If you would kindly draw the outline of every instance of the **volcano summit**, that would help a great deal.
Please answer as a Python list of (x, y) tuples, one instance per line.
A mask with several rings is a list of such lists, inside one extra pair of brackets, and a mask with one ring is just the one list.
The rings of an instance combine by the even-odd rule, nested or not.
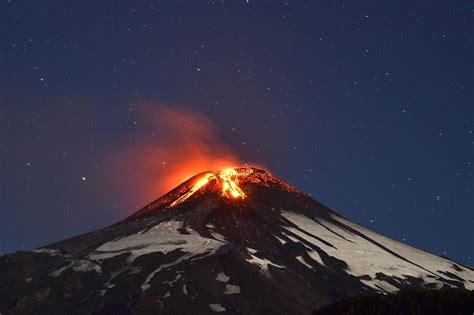
[(408, 287), (438, 288), (453, 287), (474, 290), (474, 270), (449, 260), (417, 249), (393, 240), (350, 222), (292, 186), (262, 170), (248, 167), (199, 174), (129, 217), (111, 226), (27, 252), (20, 252), (0, 257), (0, 269), (3, 273), (0, 282), (0, 313), (64, 313), (68, 312), (95, 313), (144, 313), (205, 314), (219, 312), (250, 314), (307, 314), (341, 298), (367, 292), (389, 292)]

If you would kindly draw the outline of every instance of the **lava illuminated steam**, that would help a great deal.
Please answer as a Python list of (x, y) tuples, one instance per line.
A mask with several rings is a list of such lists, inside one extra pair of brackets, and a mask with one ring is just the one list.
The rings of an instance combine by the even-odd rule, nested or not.
[(210, 181), (215, 180), (219, 186), (221, 190), (221, 195), (228, 198), (233, 199), (245, 199), (246, 195), (243, 190), (239, 186), (239, 176), (243, 176), (248, 175), (244, 172), (240, 172), (234, 168), (227, 168), (223, 170), (218, 172), (212, 172), (206, 173), (196, 181), (192, 188), (169, 205), (171, 206), (175, 206), (185, 201), (186, 200), (198, 191), (206, 186)]
[[(154, 105), (135, 112), (140, 128), (118, 149), (109, 154), (107, 160), (108, 170), (107, 177), (117, 190), (114, 194), (124, 196), (138, 206), (141, 202), (153, 200), (195, 175), (208, 170), (221, 170), (244, 164), (233, 149), (226, 143), (218, 129), (209, 118), (200, 113), (177, 107)], [(233, 173), (222, 172), (222, 180), (227, 195), (236, 198), (246, 195), (233, 182)], [(212, 180), (211, 176), (197, 183), (193, 193)]]

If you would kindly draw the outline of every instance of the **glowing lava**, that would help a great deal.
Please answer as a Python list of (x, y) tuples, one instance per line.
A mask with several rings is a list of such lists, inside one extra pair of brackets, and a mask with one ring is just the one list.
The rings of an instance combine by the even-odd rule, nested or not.
[(173, 202), (170, 206), (174, 206), (186, 200), (187, 199), (197, 191), (209, 183), (210, 178), (214, 176), (214, 174), (212, 173), (207, 173), (195, 183), (193, 187), (185, 194), (181, 196)]
[(217, 175), (222, 182), (222, 194), (225, 196), (235, 198), (240, 198), (244, 199), (246, 196), (245, 194), (238, 185), (238, 178), (239, 174), (236, 170), (232, 168), (228, 168), (218, 173)]
[(232, 168), (228, 168), (216, 173), (209, 172), (205, 174), (200, 178), (197, 181), (188, 191), (170, 204), (171, 207), (180, 204), (186, 200), (199, 190), (207, 185), (211, 180), (215, 180), (221, 189), (221, 196), (234, 199), (245, 199), (246, 195), (243, 191), (239, 186), (239, 181), (237, 177), (247, 175), (239, 173), (236, 169)]

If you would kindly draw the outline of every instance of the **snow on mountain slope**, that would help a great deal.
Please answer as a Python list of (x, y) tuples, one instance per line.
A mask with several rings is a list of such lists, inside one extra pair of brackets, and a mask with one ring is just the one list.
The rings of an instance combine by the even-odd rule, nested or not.
[[(152, 227), (131, 235), (108, 242), (95, 249), (88, 257), (93, 260), (102, 260), (126, 253), (130, 254), (128, 259), (131, 263), (136, 258), (140, 256), (155, 252), (161, 252), (165, 254), (174, 250), (178, 250), (188, 254), (188, 259), (200, 254), (212, 254), (218, 248), (227, 243), (211, 238), (206, 238), (201, 236), (192, 229), (183, 225), (185, 222), (172, 220), (160, 223)], [(180, 229), (184, 229), (187, 234), (179, 233)]]
[[(445, 283), (462, 281), (467, 289), (474, 290), (474, 271), (446, 259), (420, 250), (378, 234), (338, 216), (331, 214), (331, 218), (351, 228), (351, 230), (323, 219), (317, 221), (295, 212), (283, 210), (281, 215), (304, 231), (289, 227), (285, 228), (321, 248), (328, 254), (348, 263), (347, 272), (358, 277), (362, 277), (362, 282), (375, 289), (386, 291), (393, 291), (399, 289), (393, 285), (393, 281), (408, 285), (408, 277), (423, 279), (428, 287), (441, 288)], [(320, 255), (308, 248), (308, 255)], [(376, 279), (379, 272), (387, 277)], [(321, 242), (320, 238), (328, 242), (333, 246), (328, 246), (326, 242)], [(472, 280), (463, 282), (463, 277)], [(440, 282), (439, 277), (447, 280)], [(323, 262), (318, 258), (319, 263)]]

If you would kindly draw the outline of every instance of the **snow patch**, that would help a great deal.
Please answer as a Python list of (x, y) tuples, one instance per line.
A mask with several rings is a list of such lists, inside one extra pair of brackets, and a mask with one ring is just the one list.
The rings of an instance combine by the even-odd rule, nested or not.
[(318, 252), (314, 250), (309, 247), (304, 243), (302, 243), (296, 238), (283, 232), (283, 236), (284, 235), (289, 238), (293, 242), (302, 244), (305, 248), (306, 249), (306, 253), (315, 261), (319, 263), (320, 265), (325, 266), (324, 262), (323, 262), (321, 257)]
[(174, 282), (175, 283), (183, 276), (180, 274), (178, 272), (174, 280), (168, 281), (164, 281), (161, 283), (166, 284), (167, 284), (171, 287), (174, 286)]
[(81, 272), (94, 271), (98, 273), (102, 272), (101, 266), (98, 264), (94, 262), (88, 260), (80, 259), (74, 265), (73, 263), (72, 269), (77, 272)]
[(251, 248), (247, 248), (248, 252), (249, 252), (251, 257), (250, 259), (246, 259), (246, 261), (252, 264), (259, 266), (261, 270), (266, 274), (269, 270), (268, 266), (271, 265), (280, 268), (285, 268), (284, 266), (276, 264), (269, 260), (265, 258), (260, 258), (254, 255), (257, 251), (257, 250)]
[(214, 303), (210, 303), (209, 306), (210, 309), (215, 312), (223, 312), (227, 310), (220, 304)]
[(214, 231), (209, 231), (210, 233), (213, 237), (214, 238), (220, 241), (225, 242), (226, 242), (226, 238), (221, 234)]
[(307, 250), (309, 251), (306, 251), (309, 256), (315, 261), (319, 263), (320, 265), (325, 266), (325, 265), (321, 257), (317, 251), (311, 250)]
[[(186, 253), (173, 262), (161, 265), (147, 276), (146, 281), (141, 285), (144, 291), (149, 288), (149, 283), (154, 276), (162, 270), (169, 268), (187, 260), (198, 260), (214, 254), (218, 248), (228, 243), (203, 237), (193, 230), (188, 228), (189, 235), (187, 234), (181, 234), (176, 230), (182, 226), (182, 222), (176, 221), (170, 221), (159, 224), (150, 230), (154, 230), (151, 235), (146, 241), (148, 244), (149, 250), (158, 251), (165, 253), (178, 249)], [(123, 243), (126, 245), (133, 240), (127, 240)], [(151, 232), (147, 232), (140, 236), (145, 236)], [(182, 241), (176, 244), (177, 239)], [(137, 236), (130, 236), (127, 238), (132, 238)], [(139, 254), (144, 253), (140, 249)], [(159, 244), (154, 244), (151, 242), (156, 242)], [(137, 252), (133, 256), (137, 257)]]
[(102, 271), (101, 266), (95, 262), (83, 259), (80, 259), (76, 260), (72, 260), (66, 265), (56, 270), (49, 274), (50, 277), (57, 277), (59, 276), (67, 270), (72, 269), (73, 271), (80, 272), (84, 272), (93, 271), (97, 273), (101, 273)]
[(39, 253), (43, 253), (48, 254), (54, 256), (64, 256), (58, 250), (47, 248), (38, 248), (40, 249), (35, 249), (30, 252)]
[(186, 230), (191, 234), (181, 234), (178, 230), (183, 227), (183, 222), (172, 220), (170, 221), (162, 222), (143, 233), (139, 234), (135, 234), (112, 241), (103, 244), (97, 248), (88, 257), (93, 260), (103, 260), (128, 252), (131, 254), (128, 258), (129, 262), (133, 262), (139, 256), (155, 252), (161, 252), (165, 254), (178, 249), (184, 252), (189, 253), (200, 254), (217, 248), (225, 244), (225, 242), (200, 236), (197, 232), (189, 228)]
[(247, 251), (251, 253), (252, 254), (254, 254), (258, 251), (255, 249), (251, 248), (247, 248)]
[(234, 294), (238, 294), (241, 293), (241, 290), (239, 285), (226, 284), (225, 289), (223, 294), (226, 295)]
[(230, 277), (223, 272), (219, 272), (216, 277), (216, 280), (222, 282), (227, 283), (229, 281)]
[(287, 243), (287, 241), (282, 239), (282, 238), (279, 237), (274, 235), (275, 238), (279, 241), (281, 245), (283, 245)]
[(296, 259), (301, 263), (310, 269), (314, 269), (313, 268), (309, 263), (308, 264), (302, 255), (298, 256), (296, 256)]

